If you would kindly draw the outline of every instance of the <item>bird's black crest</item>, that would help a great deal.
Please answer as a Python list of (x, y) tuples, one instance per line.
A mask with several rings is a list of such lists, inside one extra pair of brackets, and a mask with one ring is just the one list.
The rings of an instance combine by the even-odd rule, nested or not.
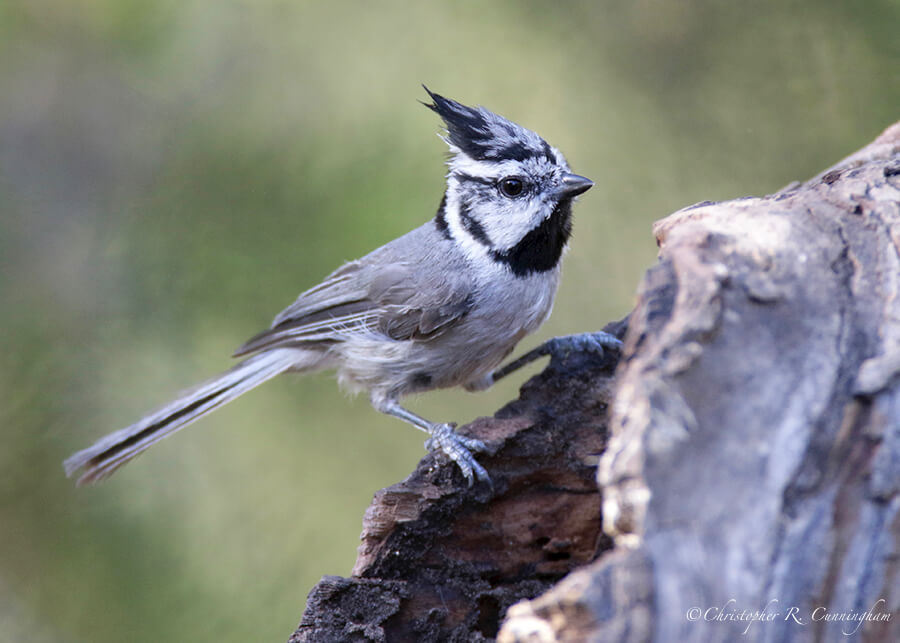
[(449, 142), (463, 153), (476, 160), (516, 160), (520, 161), (537, 156), (544, 156), (550, 163), (556, 163), (556, 159), (547, 143), (537, 134), (482, 107), (469, 107), (435, 93), (423, 86), (434, 103), (422, 103), (441, 117), (447, 126)]

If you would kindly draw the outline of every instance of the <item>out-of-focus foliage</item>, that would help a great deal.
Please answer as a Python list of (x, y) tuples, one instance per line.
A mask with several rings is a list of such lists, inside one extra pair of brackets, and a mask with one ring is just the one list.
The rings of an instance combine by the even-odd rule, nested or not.
[[(228, 366), (230, 350), (261, 328), (298, 293), (338, 266), (421, 223), (432, 215), (441, 197), (444, 153), (435, 116), (417, 104), (421, 82), (460, 101), (485, 105), (537, 131), (566, 153), (574, 170), (597, 181), (576, 207), (575, 234), (554, 316), (537, 338), (595, 328), (626, 313), (641, 274), (655, 259), (651, 222), (694, 201), (762, 194), (813, 174), (863, 144), (900, 115), (900, 10), (896, 1), (627, 2), (456, 2), (452, 3), (148, 0), (6, 0), (0, 11), (0, 641), (273, 641), (284, 640), (298, 621), (307, 592), (322, 574), (349, 574), (363, 511), (374, 491), (403, 477), (422, 453), (423, 435), (341, 394), (328, 376), (280, 378), (161, 445), (98, 488), (75, 490), (59, 466), (66, 454), (133, 420), (180, 389)], [(513, 397), (521, 376), (484, 395), (437, 391), (411, 403), (433, 419), (467, 421)]]

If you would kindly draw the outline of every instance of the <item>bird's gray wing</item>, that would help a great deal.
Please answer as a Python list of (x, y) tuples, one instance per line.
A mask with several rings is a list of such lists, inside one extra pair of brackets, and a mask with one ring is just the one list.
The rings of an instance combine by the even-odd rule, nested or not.
[(358, 333), (379, 333), (396, 340), (426, 340), (442, 333), (465, 315), (471, 306), (471, 284), (462, 270), (441, 270), (439, 266), (429, 265), (425, 271), (419, 262), (397, 261), (387, 263), (358, 261), (347, 264), (316, 286), (300, 295), (295, 302), (276, 317), (271, 328), (252, 338), (235, 352), (235, 357), (274, 347), (333, 343)]
[(382, 333), (395, 340), (426, 340), (440, 335), (464, 317), (473, 305), (473, 285), (464, 272), (450, 269), (446, 266), (430, 265), (413, 270), (410, 265), (380, 273), (373, 281), (374, 299), (378, 300), (381, 313), (376, 328)]

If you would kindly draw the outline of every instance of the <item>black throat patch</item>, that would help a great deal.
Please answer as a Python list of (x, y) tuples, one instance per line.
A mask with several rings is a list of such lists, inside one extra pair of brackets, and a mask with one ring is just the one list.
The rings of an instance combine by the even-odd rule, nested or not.
[(557, 204), (551, 215), (536, 228), (531, 231), (517, 244), (509, 250), (502, 252), (496, 250), (491, 253), (494, 259), (508, 265), (513, 273), (518, 276), (526, 276), (530, 274), (544, 272), (554, 269), (557, 265), (571, 233), (571, 200), (565, 200)]

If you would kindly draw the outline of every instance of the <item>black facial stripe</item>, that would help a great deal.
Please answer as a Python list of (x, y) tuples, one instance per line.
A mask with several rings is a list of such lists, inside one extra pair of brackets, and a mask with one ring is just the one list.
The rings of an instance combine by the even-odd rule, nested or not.
[(494, 247), (492, 243), (483, 227), (471, 214), (467, 203), (463, 201), (460, 204), (459, 211), (461, 223), (467, 232), (478, 242), (484, 246), (489, 248)]
[(474, 183), (482, 185), (493, 186), (496, 180), (494, 179), (471, 175), (460, 171), (456, 171), (451, 175), (461, 183)]
[(546, 160), (550, 163), (556, 165), (556, 159), (549, 144), (545, 141), (542, 140), (543, 154)]
[(513, 273), (518, 276), (526, 276), (533, 273), (549, 271), (556, 267), (571, 233), (571, 200), (565, 200), (557, 204), (552, 214), (537, 227), (531, 231), (515, 246), (506, 252), (495, 251), (491, 253), (494, 259), (508, 265)]
[(446, 193), (443, 196), (436, 214), (434, 221), (437, 228), (444, 238), (448, 240), (452, 240), (452, 236), (450, 232), (446, 218), (446, 204), (447, 198)]
[(544, 150), (536, 150), (519, 142), (513, 142), (506, 146), (493, 152), (493, 159), (498, 160), (514, 160), (519, 162), (545, 155)]
[[(508, 198), (517, 198), (524, 195), (529, 191), (533, 189), (534, 185), (526, 178), (515, 175), (499, 179), (480, 177), (471, 175), (458, 171), (452, 175), (458, 182), (475, 184), (477, 186), (484, 186), (493, 189), (502, 188), (502, 184), (505, 179), (510, 178), (516, 179), (522, 182), (522, 191), (514, 196), (508, 195), (504, 195)], [(484, 190), (479, 190), (480, 195), (488, 195)]]

